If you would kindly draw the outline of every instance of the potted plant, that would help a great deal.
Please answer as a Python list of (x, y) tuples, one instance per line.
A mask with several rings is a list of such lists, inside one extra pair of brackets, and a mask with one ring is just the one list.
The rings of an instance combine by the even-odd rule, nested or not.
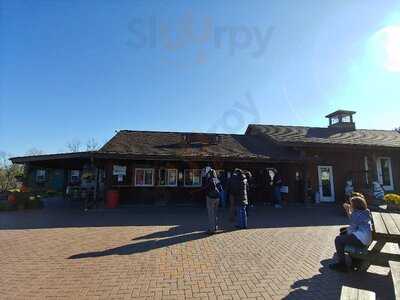
[(387, 204), (387, 208), (391, 210), (393, 210), (400, 211), (400, 195), (392, 193), (390, 194), (385, 195), (384, 199)]

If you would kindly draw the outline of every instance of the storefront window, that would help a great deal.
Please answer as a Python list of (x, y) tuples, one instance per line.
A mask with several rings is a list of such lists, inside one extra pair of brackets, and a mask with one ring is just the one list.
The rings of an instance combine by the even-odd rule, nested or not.
[(199, 169), (188, 169), (184, 171), (184, 180), (185, 186), (190, 187), (196, 187), (201, 186), (201, 170)]
[(390, 158), (382, 157), (377, 160), (378, 175), (379, 177), (379, 183), (387, 190), (392, 190), (394, 189), (392, 173), (391, 160)]
[(168, 172), (168, 185), (171, 186), (177, 186), (177, 170), (175, 169), (169, 169)]
[(138, 168), (136, 169), (135, 170), (135, 186), (153, 186), (154, 184), (154, 169), (148, 169)]
[(162, 186), (177, 186), (177, 182), (178, 172), (176, 169), (160, 169), (159, 174), (159, 185)]

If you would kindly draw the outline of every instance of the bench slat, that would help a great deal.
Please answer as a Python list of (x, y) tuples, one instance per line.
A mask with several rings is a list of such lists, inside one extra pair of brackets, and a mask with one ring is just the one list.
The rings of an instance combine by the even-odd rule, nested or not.
[(396, 299), (400, 300), (400, 262), (394, 261), (389, 261), (390, 271), (391, 269), (391, 274), (395, 291), (395, 293)]
[(342, 288), (340, 300), (366, 300), (375, 300), (375, 293), (371, 291), (364, 290), (353, 288), (347, 286), (343, 286)]
[(372, 212), (373, 221), (374, 225), (375, 232), (379, 234), (386, 234), (388, 233), (382, 218), (380, 213), (374, 212)]
[(361, 300), (375, 300), (376, 297), (374, 292), (370, 291), (363, 290), (359, 290), (358, 295), (358, 299)]
[(400, 235), (400, 232), (395, 223), (394, 219), (392, 218), (391, 214), (385, 213), (384, 212), (381, 216), (385, 225), (387, 229), (389, 234), (394, 235)]
[(345, 286), (343, 286), (342, 289), (341, 293), (341, 297), (340, 300), (354, 300), (358, 298), (358, 290), (356, 289)]
[(399, 231), (400, 233), (400, 214), (396, 213), (391, 213), (390, 215), (392, 218), (395, 224)]

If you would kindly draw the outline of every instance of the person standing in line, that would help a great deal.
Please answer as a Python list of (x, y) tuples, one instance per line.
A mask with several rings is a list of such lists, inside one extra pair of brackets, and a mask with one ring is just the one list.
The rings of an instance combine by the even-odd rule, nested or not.
[(249, 207), (253, 207), (252, 202), (250, 201), (254, 201), (254, 190), (253, 177), (250, 171), (246, 170), (243, 172), (246, 178), (247, 182), (247, 192), (248, 204), (246, 207), (246, 211), (248, 217), (249, 211)]
[(227, 204), (227, 179), (224, 171), (219, 176), (218, 178), (220, 182), (220, 204), (221, 208), (225, 208)]
[(231, 188), (233, 191), (233, 198), (235, 206), (236, 212), (236, 227), (240, 229), (247, 229), (247, 213), (246, 209), (248, 204), (248, 199), (247, 195), (248, 189), (248, 183), (246, 177), (240, 169), (236, 169), (235, 175), (232, 179), (231, 184)]
[(213, 235), (218, 229), (218, 210), (220, 193), (219, 189), (220, 183), (217, 177), (216, 171), (210, 168), (211, 169), (205, 169), (209, 171), (206, 174), (206, 183), (205, 187), (206, 193), (206, 197), (208, 217), (209, 224), (208, 233)]
[(282, 197), (281, 190), (283, 182), (278, 170), (275, 169), (274, 172), (273, 185), (273, 189), (274, 207), (277, 208), (282, 208)]
[(236, 215), (235, 208), (235, 196), (237, 193), (237, 186), (236, 182), (238, 181), (238, 171), (241, 171), (238, 168), (234, 169), (231, 175), (228, 180), (227, 185), (228, 192), (229, 196), (229, 219), (231, 223), (235, 223), (235, 213)]

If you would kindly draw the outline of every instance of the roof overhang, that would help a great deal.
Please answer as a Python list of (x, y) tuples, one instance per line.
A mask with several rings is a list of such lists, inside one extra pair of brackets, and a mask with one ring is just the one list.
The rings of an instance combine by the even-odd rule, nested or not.
[(83, 152), (65, 153), (53, 154), (39, 155), (29, 156), (13, 157), (9, 159), (14, 163), (19, 164), (37, 162), (52, 161), (57, 160), (78, 159), (89, 159), (97, 152), (93, 151), (88, 151), (90, 152)]
[(261, 163), (284, 162), (299, 162), (307, 160), (302, 157), (274, 157), (261, 155), (247, 156), (225, 156), (205, 155), (201, 156), (191, 155), (141, 155), (129, 153), (103, 152), (96, 151), (91, 152), (81, 152), (71, 153), (55, 154), (19, 157), (14, 157), (9, 160), (16, 164), (28, 164), (47, 167), (68, 168), (76, 167), (90, 161), (113, 160), (125, 160), (148, 161), (182, 161), (205, 162), (215, 161), (232, 162), (248, 162)]
[(338, 110), (325, 116), (326, 118), (330, 118), (338, 115), (353, 115), (357, 113), (355, 111), (343, 110)]

